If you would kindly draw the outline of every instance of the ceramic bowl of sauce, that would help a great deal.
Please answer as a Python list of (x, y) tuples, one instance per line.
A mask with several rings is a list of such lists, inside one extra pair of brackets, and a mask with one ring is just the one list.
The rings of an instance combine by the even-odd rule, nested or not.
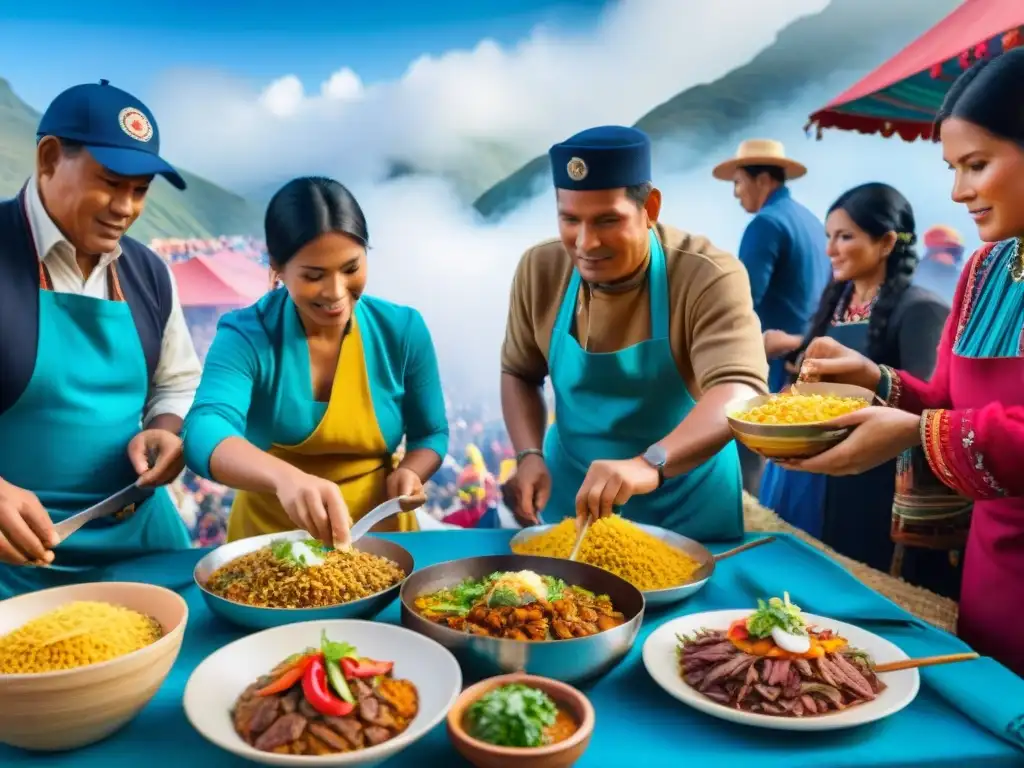
[[(515, 673), (486, 679), (466, 689), (447, 713), (447, 730), (453, 746), (475, 768), (566, 768), (576, 763), (589, 746), (595, 723), (594, 707), (584, 694), (568, 684), (547, 678), (520, 673)], [(528, 742), (531, 746), (510, 746), (510, 744)]]

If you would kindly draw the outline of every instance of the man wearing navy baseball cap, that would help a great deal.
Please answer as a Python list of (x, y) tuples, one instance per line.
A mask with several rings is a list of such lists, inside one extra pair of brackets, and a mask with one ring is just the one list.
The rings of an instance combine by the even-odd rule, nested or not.
[[(146, 246), (124, 235), (141, 213), (153, 178), (159, 174), (180, 190), (186, 188), (182, 177), (159, 154), (159, 132), (152, 114), (140, 100), (104, 81), (75, 86), (58, 95), (42, 116), (37, 133), (36, 171), (15, 199), (0, 202), (0, 384), (0, 534), (0, 599), (28, 591), (91, 578), (94, 568), (154, 552), (189, 548), (189, 536), (165, 487), (182, 469), (181, 424), (194, 396), (201, 372), (168, 266)], [(65, 542), (60, 541), (60, 522), (134, 485), (110, 505), (113, 514), (85, 525)], [(50, 565), (46, 568), (17, 568), (25, 564)]]
[[(623, 515), (639, 522), (658, 525), (702, 541), (735, 539), (743, 534), (742, 497), (739, 460), (725, 415), (727, 402), (766, 393), (767, 366), (758, 319), (753, 310), (749, 279), (740, 262), (705, 239), (658, 222), (663, 196), (652, 184), (650, 140), (642, 131), (618, 125), (587, 129), (550, 149), (560, 235), (525, 252), (514, 278), (502, 357), (501, 395), (505, 421), (517, 453), (517, 470), (512, 482), (519, 521), (533, 525), (544, 508), (549, 523), (574, 514), (581, 520), (605, 517), (621, 506)], [(550, 376), (555, 398), (554, 421), (547, 429), (541, 387)]]

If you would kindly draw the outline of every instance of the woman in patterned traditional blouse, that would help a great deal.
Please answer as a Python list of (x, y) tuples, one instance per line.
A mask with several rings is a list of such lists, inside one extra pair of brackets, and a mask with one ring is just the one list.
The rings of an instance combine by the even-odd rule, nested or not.
[(850, 437), (834, 449), (799, 464), (804, 470), (839, 475), (861, 472), (886, 461), (908, 447), (922, 445), (933, 473), (950, 488), (975, 501), (964, 566), (958, 633), (978, 651), (997, 659), (1024, 676), (1024, 545), (1024, 250), (1024, 106), (1019, 85), (1024, 81), (1024, 49), (1016, 49), (975, 65), (956, 81), (942, 106), (937, 124), (945, 160), (955, 172), (952, 198), (967, 207), (987, 245), (975, 254), (963, 272), (941, 341), (936, 369), (930, 381), (881, 366), (830, 340), (816, 341), (807, 351), (804, 364), (809, 375), (874, 387), (893, 407), (871, 407), (839, 422), (858, 425)]

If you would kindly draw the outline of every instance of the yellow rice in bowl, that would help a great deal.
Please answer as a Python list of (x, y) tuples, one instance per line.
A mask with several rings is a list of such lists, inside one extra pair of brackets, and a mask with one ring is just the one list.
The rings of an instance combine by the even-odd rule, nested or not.
[[(679, 586), (690, 581), (701, 565), (695, 559), (619, 516), (615, 515), (593, 522), (583, 540), (576, 560), (607, 570), (629, 582), (642, 591), (651, 591)], [(571, 518), (562, 521), (549, 530), (516, 543), (512, 550), (518, 554), (568, 558), (575, 543), (577, 532), (575, 520)]]
[(209, 592), (231, 601), (258, 607), (295, 609), (327, 607), (351, 602), (372, 596), (401, 582), (406, 575), (402, 568), (390, 559), (358, 550), (330, 550), (324, 554), (322, 564), (303, 567), (274, 556), (272, 548), (268, 546), (232, 560), (210, 575), (205, 587)]
[(155, 642), (163, 636), (163, 628), (155, 619), (124, 607), (102, 602), (80, 601), (71, 603), (39, 616), (0, 638), (0, 674), (34, 674), (72, 669), (108, 661), (139, 650)]
[(814, 394), (779, 393), (771, 396), (766, 402), (744, 411), (732, 414), (732, 418), (745, 423), (768, 425), (805, 425), (824, 422), (861, 409), (868, 406), (868, 402), (861, 398)]

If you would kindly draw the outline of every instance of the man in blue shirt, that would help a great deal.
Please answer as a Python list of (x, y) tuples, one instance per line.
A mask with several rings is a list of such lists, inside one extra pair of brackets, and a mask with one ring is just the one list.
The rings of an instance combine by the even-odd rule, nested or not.
[[(760, 318), (762, 330), (776, 329), (800, 336), (806, 332), (831, 275), (831, 267), (825, 251), (827, 240), (823, 224), (810, 210), (792, 198), (786, 183), (806, 175), (806, 167), (787, 157), (783, 145), (775, 140), (755, 139), (742, 142), (735, 157), (716, 166), (712, 172), (716, 179), (733, 182), (735, 196), (746, 211), (754, 215), (741, 240), (738, 256), (749, 274), (755, 311)], [(762, 462), (757, 456), (740, 451), (744, 469), (744, 485), (749, 492), (756, 492)], [(787, 382), (784, 355), (770, 361), (768, 385), (772, 393), (781, 390)]]

